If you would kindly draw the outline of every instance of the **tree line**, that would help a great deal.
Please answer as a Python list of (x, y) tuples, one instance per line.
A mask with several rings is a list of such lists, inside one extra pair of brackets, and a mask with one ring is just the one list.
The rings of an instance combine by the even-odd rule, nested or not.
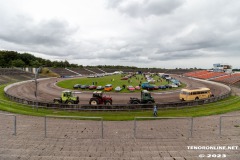
[(70, 64), (67, 60), (63, 61), (52, 61), (37, 57), (34, 56), (34, 55), (27, 53), (21, 53), (21, 54), (15, 51), (8, 51), (0, 50), (0, 67), (4, 68), (15, 67), (36, 67), (36, 68), (40, 66), (52, 67), (59, 68), (70, 67), (72, 68), (83, 67), (82, 65), (72, 64)]
[[(0, 67), (4, 68), (17, 67), (22, 67), (20, 68), (28, 67), (32, 67), (37, 68), (41, 66), (57, 68), (83, 68), (83, 66), (82, 65), (74, 64), (70, 64), (67, 60), (63, 61), (51, 61), (47, 59), (40, 58), (28, 53), (19, 53), (15, 51), (12, 51), (0, 50)], [(134, 66), (130, 66), (112, 65), (100, 65), (96, 66), (85, 66), (88, 68), (105, 68), (120, 69), (125, 68), (132, 69), (136, 69), (138, 68)]]

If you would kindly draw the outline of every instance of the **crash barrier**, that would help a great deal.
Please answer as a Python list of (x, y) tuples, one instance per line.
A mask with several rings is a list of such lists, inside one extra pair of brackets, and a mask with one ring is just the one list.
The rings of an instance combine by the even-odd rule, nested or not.
[[(240, 135), (240, 130), (239, 132), (240, 124), (240, 115), (227, 115), (225, 116), (220, 116), (219, 123), (219, 135), (222, 136), (223, 136), (222, 132), (223, 128), (223, 121), (225, 120), (226, 123), (227, 121), (227, 126), (224, 127), (226, 130), (227, 128), (228, 134), (229, 132), (232, 136), (234, 131), (234, 130), (238, 130), (237, 133), (237, 135)], [(233, 120), (234, 116), (236, 118), (235, 121)], [(230, 119), (231, 117), (231, 121)]]
[[(152, 138), (156, 139), (161, 138), (179, 138), (179, 136), (182, 135), (180, 136), (184, 137), (184, 133), (179, 133), (177, 130), (178, 127), (181, 127), (182, 130), (184, 127), (183, 125), (179, 125), (177, 124), (179, 120), (187, 120), (188, 122), (188, 124), (186, 124), (185, 128), (188, 133), (187, 138), (191, 138), (192, 137), (193, 129), (193, 118), (191, 117), (135, 117), (134, 120), (134, 138), (139, 139)], [(139, 137), (137, 135), (137, 129), (139, 129), (141, 128), (140, 124), (138, 127), (137, 125), (137, 121), (142, 121), (140, 120), (145, 120), (142, 122), (146, 123), (146, 120), (151, 120), (151, 122), (147, 121), (148, 130), (146, 132), (146, 130), (144, 131), (148, 136), (148, 137)], [(168, 119), (169, 120), (173, 122), (170, 126), (170, 124), (167, 125), (163, 123), (164, 121), (162, 120), (165, 120), (165, 123)], [(155, 125), (154, 124), (154, 122), (156, 127), (152, 127), (151, 124)], [(174, 135), (174, 137), (170, 137), (170, 134)], [(175, 129), (175, 131), (171, 131), (171, 129)], [(178, 125), (173, 127), (174, 123), (176, 125)], [(157, 121), (157, 120), (161, 120), (162, 121)], [(149, 137), (149, 136), (149, 135), (151, 136), (153, 137)], [(177, 134), (181, 134), (180, 135), (177, 135)], [(160, 127), (165, 127), (163, 128)], [(149, 128), (150, 127), (152, 128)], [(164, 132), (166, 133), (163, 133)], [(176, 136), (178, 137), (175, 137)]]
[[(66, 104), (58, 104), (50, 103), (38, 102), (24, 99), (13, 96), (5, 92), (6, 96), (13, 101), (20, 103), (29, 105), (34, 106), (37, 108), (56, 109), (68, 110), (89, 111), (119, 111), (142, 110), (152, 110), (153, 105), (151, 104), (123, 104), (103, 105), (95, 105), (97, 106), (86, 104), (74, 104), (70, 105)], [(206, 99), (194, 101), (192, 101), (186, 102), (188, 101), (178, 102), (158, 103), (157, 105), (158, 109), (166, 109), (181, 108), (206, 104), (219, 101), (219, 100), (224, 99), (230, 96), (232, 92), (227, 92), (227, 93), (214, 97), (213, 97)]]
[(13, 135), (17, 136), (16, 135), (17, 133), (15, 132), (17, 132), (16, 128), (17, 126), (17, 122), (16, 115), (12, 114), (10, 114), (0, 113), (0, 116), (12, 116), (13, 118)]
[[(59, 130), (60, 126), (58, 125), (62, 125), (60, 121), (59, 123), (60, 120), (65, 118), (73, 120), (72, 121), (67, 121), (67, 126), (69, 126), (73, 124), (77, 126), (75, 126), (68, 129), (70, 130), (74, 128), (75, 128), (76, 132), (76, 135), (74, 136), (82, 138), (80, 134), (84, 135), (83, 134), (83, 133), (86, 129), (86, 128), (90, 128), (90, 123), (92, 122), (86, 122), (79, 124), (78, 124), (79, 122), (74, 121), (75, 120), (94, 120), (94, 122), (98, 122), (99, 121), (101, 127), (100, 128), (100, 137), (103, 138), (103, 118), (101, 117), (93, 117), (75, 116), (56, 116), (48, 115), (44, 117), (44, 134), (46, 139), (47, 137), (47, 127), (50, 126), (51, 121), (50, 123), (49, 121), (55, 119), (58, 124), (51, 127), (56, 131), (54, 132), (54, 137), (57, 138), (56, 135), (58, 133), (55, 133)], [(87, 137), (85, 138), (89, 138), (90, 135), (87, 132)], [(95, 125), (94, 127), (95, 131), (97, 129)], [(67, 134), (64, 133), (66, 138)], [(85, 127), (84, 124), (88, 126)], [(58, 129), (55, 128), (59, 127), (58, 128)], [(82, 129), (82, 131), (79, 130)]]

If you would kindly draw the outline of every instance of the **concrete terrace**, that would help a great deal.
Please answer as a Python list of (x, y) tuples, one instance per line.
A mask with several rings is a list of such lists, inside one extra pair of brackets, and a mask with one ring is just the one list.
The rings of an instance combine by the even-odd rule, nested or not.
[[(181, 120), (169, 120), (137, 121), (136, 138), (134, 138), (134, 125), (133, 121), (125, 121), (121, 122), (111, 121), (103, 121), (103, 140), (101, 136), (101, 121), (81, 120), (69, 120), (63, 119), (47, 118), (47, 136), (45, 139), (44, 121), (44, 117), (37, 117), (17, 115), (17, 136), (13, 135), (13, 117), (9, 116), (0, 115), (0, 159), (3, 160), (89, 160), (177, 160), (192, 160), (201, 159), (198, 155), (217, 154), (227, 154), (225, 159), (234, 160), (240, 160), (240, 132), (239, 127), (233, 127), (240, 124), (239, 118), (240, 112), (227, 113), (227, 115), (234, 115), (237, 117), (226, 117), (222, 122), (222, 136), (219, 136), (219, 119), (220, 115), (205, 117), (193, 118), (193, 130), (192, 137), (188, 139), (189, 133), (189, 121), (185, 119)], [(237, 150), (190, 150), (187, 146), (238, 146)]]

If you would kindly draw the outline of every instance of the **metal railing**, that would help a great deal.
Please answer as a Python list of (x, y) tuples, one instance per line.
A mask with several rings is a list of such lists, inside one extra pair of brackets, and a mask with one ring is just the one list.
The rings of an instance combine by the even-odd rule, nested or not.
[(16, 137), (17, 132), (17, 128), (16, 130), (17, 126), (17, 122), (16, 115), (12, 114), (10, 114), (0, 113), (0, 115), (7, 116), (13, 116), (13, 135), (15, 135)]

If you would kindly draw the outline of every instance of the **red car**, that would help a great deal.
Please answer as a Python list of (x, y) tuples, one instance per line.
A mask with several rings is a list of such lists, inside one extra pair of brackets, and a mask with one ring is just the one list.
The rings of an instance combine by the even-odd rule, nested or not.
[(89, 90), (92, 90), (97, 88), (98, 87), (94, 85), (90, 85), (89, 88)]
[(142, 88), (140, 86), (136, 86), (135, 88), (136, 90), (140, 90)]
[(133, 86), (129, 86), (126, 88), (130, 91), (135, 91), (135, 88)]
[(124, 77), (122, 78), (120, 79), (122, 80), (128, 80), (128, 77)]

